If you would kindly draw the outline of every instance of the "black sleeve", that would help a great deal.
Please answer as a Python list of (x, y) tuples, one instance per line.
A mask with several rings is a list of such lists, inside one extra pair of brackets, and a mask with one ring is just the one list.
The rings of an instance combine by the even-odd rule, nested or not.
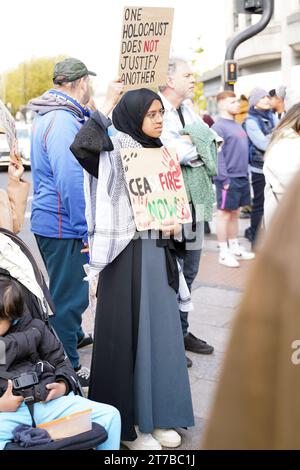
[(55, 369), (55, 377), (56, 381), (61, 380), (65, 382), (67, 386), (67, 390), (66, 394), (72, 391), (76, 392), (77, 386), (77, 377), (75, 372), (71, 365), (69, 360), (64, 351), (62, 344), (56, 337), (52, 331), (41, 321), (42, 339), (39, 346), (38, 351), (41, 360), (49, 362)]
[(98, 171), (100, 152), (103, 151), (113, 151), (113, 144), (107, 133), (107, 128), (111, 125), (111, 121), (98, 111), (96, 111), (86, 123), (81, 128), (75, 138), (74, 141), (70, 147), (70, 149), (81, 166), (90, 174), (96, 178), (98, 178)]
[(37, 351), (42, 336), (40, 330), (32, 326), (26, 330), (19, 332), (9, 334), (1, 338), (1, 340), (5, 346), (5, 364), (7, 369), (16, 361), (22, 360), (33, 354)]

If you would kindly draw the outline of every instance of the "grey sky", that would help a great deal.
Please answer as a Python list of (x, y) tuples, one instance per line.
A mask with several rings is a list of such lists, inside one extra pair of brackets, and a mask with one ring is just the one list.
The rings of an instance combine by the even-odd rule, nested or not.
[(198, 46), (197, 38), (201, 36), (201, 45), (206, 51), (199, 64), (202, 70), (212, 68), (222, 61), (224, 54), (224, 48), (225, 26), (222, 22), (224, 9), (230, 0), (127, 0), (112, 0), (108, 1), (94, 0), (41, 0), (1, 0), (5, 5), (2, 12), (1, 33), (1, 40), (2, 48), (1, 52), (0, 73), (15, 66), (19, 63), (32, 57), (51, 56), (59, 54), (65, 54), (77, 57), (84, 61), (88, 67), (99, 75), (103, 85), (117, 75), (123, 7), (126, 5), (170, 7), (175, 7), (175, 18), (173, 30), (172, 47), (173, 52), (179, 55), (191, 56), (192, 49)]

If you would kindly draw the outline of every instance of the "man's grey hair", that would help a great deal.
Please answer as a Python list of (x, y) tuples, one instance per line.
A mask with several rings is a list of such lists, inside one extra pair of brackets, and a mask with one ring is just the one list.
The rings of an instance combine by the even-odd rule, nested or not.
[[(176, 73), (178, 64), (182, 63), (187, 64), (188, 64), (188, 60), (182, 57), (172, 56), (174, 57), (170, 57), (168, 65), (168, 77), (172, 77)], [(159, 91), (162, 93), (168, 88), (167, 84), (166, 84), (158, 87)]]
[(83, 77), (85, 79), (89, 76), (87, 75), (84, 76), (71, 82), (66, 81), (64, 82), (58, 83), (54, 83), (54, 88), (56, 89), (63, 88), (73, 90), (77, 88), (79, 84)]

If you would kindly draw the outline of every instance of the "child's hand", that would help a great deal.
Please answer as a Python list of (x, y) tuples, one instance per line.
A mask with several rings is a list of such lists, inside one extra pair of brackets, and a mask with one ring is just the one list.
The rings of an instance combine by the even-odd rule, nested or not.
[(64, 396), (66, 393), (66, 384), (62, 381), (58, 381), (60, 382), (56, 382), (49, 384), (47, 384), (46, 387), (50, 391), (45, 401), (46, 402), (48, 402), (57, 398)]
[(25, 399), (21, 396), (17, 396), (13, 395), (12, 391), (13, 389), (12, 381), (8, 379), (8, 385), (7, 389), (3, 395), (0, 399), (0, 412), (15, 412), (19, 407), (24, 400)]

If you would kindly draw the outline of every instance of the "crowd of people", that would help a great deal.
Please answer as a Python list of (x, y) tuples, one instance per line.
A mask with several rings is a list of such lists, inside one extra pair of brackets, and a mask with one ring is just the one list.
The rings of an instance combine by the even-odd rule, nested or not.
[[(200, 265), (204, 239), (204, 225), (212, 221), (216, 191), (219, 263), (229, 268), (239, 268), (241, 260), (254, 260), (257, 238), (262, 225), (267, 231), (283, 196), (300, 167), (300, 104), (283, 88), (269, 91), (256, 87), (247, 98), (239, 99), (234, 92), (220, 92), (217, 97), (219, 117), (215, 122), (208, 115), (203, 120), (193, 107), (195, 80), (191, 67), (184, 58), (170, 58), (167, 82), (161, 85), (157, 93), (146, 88), (125, 92), (120, 78), (109, 84), (102, 107), (95, 109), (88, 76), (95, 75), (79, 60), (70, 57), (56, 64), (53, 76), (53, 88), (29, 103), (29, 108), (35, 113), (31, 143), (31, 163), (33, 183), (31, 226), (49, 277), (49, 288), (56, 314), (49, 319), (70, 361), (67, 365), (60, 343), (49, 338), (42, 321), (30, 319), (24, 309), (24, 299), (16, 281), (0, 273), (0, 337), (12, 351), (12, 359), (4, 367), (10, 378), (34, 355), (53, 364), (54, 371), (46, 386), (46, 399), (37, 400), (35, 407), (36, 422), (43, 422), (46, 416), (55, 419), (90, 406), (93, 411), (93, 419), (106, 428), (109, 437), (101, 449), (118, 449), (120, 441), (130, 450), (159, 450), (163, 447), (176, 448), (182, 443), (178, 428), (193, 427), (194, 420), (188, 372), (193, 363), (184, 351), (200, 354), (212, 354), (215, 348), (189, 330), (188, 314), (192, 307), (191, 292)], [(163, 146), (177, 150), (193, 222), (182, 225), (172, 218), (153, 230), (137, 232), (121, 159), (121, 149), (157, 149)], [(23, 169), (15, 142), (11, 147), (8, 188), (0, 193), (0, 226), (17, 233), (23, 220), (29, 186), (22, 178)], [(12, 438), (13, 425), (31, 423), (22, 397), (13, 395), (11, 380), (0, 382), (0, 449)], [(89, 304), (89, 284), (85, 280), (85, 264), (89, 265), (89, 281), (99, 274), (94, 336), (88, 335), (82, 330), (82, 316)], [(226, 397), (220, 395), (213, 421), (218, 427), (209, 428), (206, 447), (222, 445), (221, 427), (223, 407), (227, 413)], [(252, 245), (252, 251), (247, 251), (239, 240), (239, 224), (240, 208), (251, 205), (251, 227), (245, 232)], [(78, 348), (93, 344), (91, 371), (81, 365)], [(72, 386), (73, 373), (83, 387), (88, 387), (88, 398), (75, 396)], [(12, 343), (20, 345), (28, 335), (27, 346), (17, 358)], [(248, 106), (241, 119), (241, 101)], [(226, 388), (226, 374), (230, 368), (226, 366), (223, 380)]]

